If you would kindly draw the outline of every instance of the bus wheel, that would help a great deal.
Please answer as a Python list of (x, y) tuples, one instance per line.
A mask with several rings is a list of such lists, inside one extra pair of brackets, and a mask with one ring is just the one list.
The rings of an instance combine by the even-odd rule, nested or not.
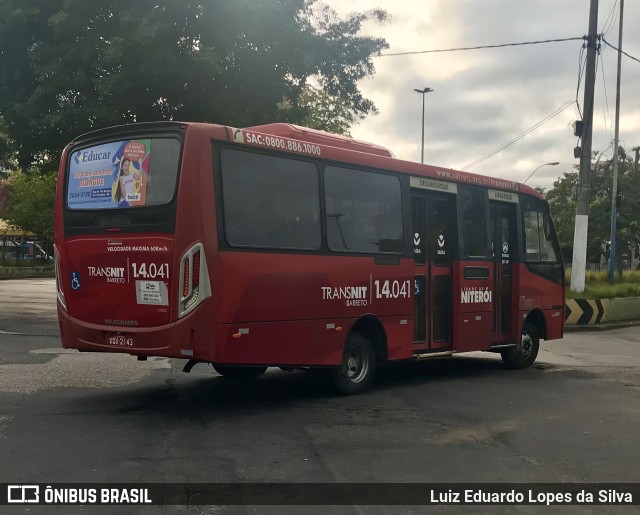
[(525, 322), (522, 332), (521, 341), (521, 345), (519, 349), (507, 349), (501, 352), (502, 358), (507, 367), (514, 369), (524, 369), (529, 367), (535, 362), (539, 349), (539, 337), (537, 327), (529, 322)]
[(335, 368), (331, 370), (331, 379), (334, 386), (339, 394), (346, 395), (358, 394), (368, 389), (372, 382), (375, 374), (376, 362), (372, 344), (367, 338), (358, 333), (353, 333), (349, 337), (345, 345), (341, 366)]
[(267, 367), (232, 366), (213, 365), (214, 370), (223, 377), (233, 380), (250, 380), (255, 379), (260, 376), (266, 371)]

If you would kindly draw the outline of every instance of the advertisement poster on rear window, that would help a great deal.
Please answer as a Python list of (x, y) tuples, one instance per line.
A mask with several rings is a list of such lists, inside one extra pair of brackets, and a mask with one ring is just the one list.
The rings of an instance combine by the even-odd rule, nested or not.
[(151, 144), (151, 139), (143, 139), (114, 142), (95, 146), (73, 152), (70, 159), (69, 174), (67, 193), (67, 206), (72, 209), (102, 209), (144, 206), (146, 200)]

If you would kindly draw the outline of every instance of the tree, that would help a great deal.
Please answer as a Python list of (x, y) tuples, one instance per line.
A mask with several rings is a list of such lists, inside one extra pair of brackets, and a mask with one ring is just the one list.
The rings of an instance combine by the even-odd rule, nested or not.
[[(94, 129), (118, 124), (166, 119), (213, 122), (241, 127), (277, 121), (300, 123), (311, 119), (318, 128), (332, 128), (330, 116), (316, 116), (329, 106), (342, 106), (340, 130), (358, 118), (375, 112), (375, 106), (359, 91), (357, 81), (374, 73), (372, 58), (388, 45), (382, 38), (359, 36), (362, 24), (369, 20), (385, 21), (386, 12), (375, 10), (341, 19), (330, 8), (317, 4), (315, 0), (135, 0), (1, 0), (0, 9), (0, 116), (12, 145), (2, 153), (5, 160), (14, 154), (23, 170), (35, 164), (42, 167), (56, 161), (64, 145), (75, 136)], [(308, 83), (321, 88), (315, 99), (309, 99)], [(289, 103), (288, 109), (281, 109), (283, 98)]]
[(15, 168), (15, 154), (13, 150), (12, 143), (10, 139), (3, 120), (0, 116), (0, 180), (6, 175), (8, 170)]
[[(633, 165), (633, 160), (621, 146), (619, 152), (618, 189), (620, 193), (617, 220), (617, 241), (618, 253), (620, 257), (625, 253), (635, 256), (640, 242), (640, 170)], [(613, 174), (613, 161), (597, 161), (592, 168), (591, 179), (591, 200), (590, 205), (587, 256), (589, 262), (599, 262), (601, 255), (606, 254), (606, 249), (610, 241), (611, 201)], [(547, 195), (565, 262), (570, 262), (572, 258), (575, 216), (576, 210), (573, 193), (577, 187), (579, 176), (577, 172), (570, 172), (555, 181), (553, 187)]]
[[(337, 97), (330, 96), (325, 90), (307, 84), (302, 90), (298, 98), (297, 109), (307, 113), (297, 122), (302, 126), (326, 131), (332, 133), (350, 136), (350, 127), (362, 116), (358, 116)], [(278, 106), (285, 118), (296, 119), (295, 108), (293, 104), (289, 99), (284, 98)]]
[[(571, 262), (574, 233), (574, 226), (576, 210), (576, 203), (573, 195), (578, 182), (578, 172), (565, 172), (562, 177), (558, 178), (554, 183), (546, 198), (549, 202), (551, 213), (553, 218), (562, 254), (565, 262)], [(593, 242), (592, 238), (588, 238), (588, 242)]]
[(8, 199), (1, 214), (3, 218), (12, 226), (30, 232), (43, 239), (52, 240), (54, 232), (54, 201), (56, 185), (56, 173), (42, 173), (36, 172), (28, 174), (21, 172), (14, 172), (4, 183)]

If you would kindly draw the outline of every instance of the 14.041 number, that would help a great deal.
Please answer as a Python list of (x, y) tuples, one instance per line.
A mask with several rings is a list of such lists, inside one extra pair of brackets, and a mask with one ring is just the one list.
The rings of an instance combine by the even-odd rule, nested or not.
[(375, 297), (378, 298), (394, 299), (401, 298), (409, 298), (411, 293), (411, 281), (401, 281), (393, 280), (395, 281), (386, 280), (384, 281), (374, 280)]
[(143, 263), (131, 263), (132, 270), (134, 279), (154, 279), (156, 278), (169, 279), (169, 263), (160, 264), (150, 263), (151, 264)]

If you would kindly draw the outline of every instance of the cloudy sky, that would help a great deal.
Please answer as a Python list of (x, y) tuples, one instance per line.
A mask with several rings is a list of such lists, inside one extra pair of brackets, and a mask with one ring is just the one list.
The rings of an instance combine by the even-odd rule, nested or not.
[[(581, 40), (560, 43), (447, 53), (375, 58), (376, 75), (360, 83), (364, 94), (376, 103), (380, 113), (361, 122), (351, 130), (354, 137), (389, 147), (400, 159), (420, 161), (422, 97), (412, 89), (430, 87), (436, 91), (426, 94), (425, 163), (460, 169), (496, 151), (536, 124), (576, 99)], [(390, 45), (388, 53), (475, 46), (584, 36), (588, 30), (590, 0), (324, 0), (341, 15), (381, 7), (389, 13), (390, 19), (384, 24), (368, 23), (364, 32), (384, 37)], [(467, 170), (476, 173), (522, 181), (540, 164), (558, 161), (559, 165), (542, 167), (527, 184), (550, 188), (554, 179), (578, 163), (572, 154), (577, 142), (570, 124), (579, 117), (577, 105), (573, 104), (546, 123), (503, 151)], [(598, 65), (595, 100), (593, 150), (603, 151), (611, 146), (614, 135), (617, 51), (603, 46)], [(640, 63), (622, 56), (620, 143), (628, 149), (640, 145)], [(640, 14), (640, 2), (626, 0), (624, 13), (623, 50), (640, 60), (640, 31), (636, 29)], [(618, 1), (600, 0), (598, 28), (612, 45), (618, 46)], [(584, 91), (582, 87), (577, 98), (582, 108)], [(603, 156), (611, 158), (612, 147)]]

